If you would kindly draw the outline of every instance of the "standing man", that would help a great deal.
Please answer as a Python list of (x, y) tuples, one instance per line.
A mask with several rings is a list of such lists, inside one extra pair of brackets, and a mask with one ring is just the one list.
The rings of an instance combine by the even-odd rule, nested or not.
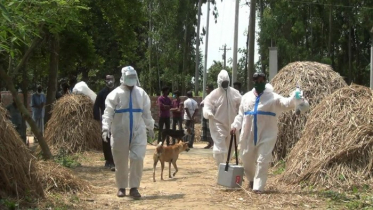
[[(176, 130), (176, 125), (178, 125), (180, 131), (181, 130), (183, 129), (183, 115), (184, 105), (180, 98), (181, 93), (179, 92), (181, 91), (175, 90), (173, 94), (172, 108), (170, 110), (172, 113), (172, 129), (175, 130)], [(174, 141), (176, 141), (173, 137), (173, 144), (177, 143)]]
[[(106, 75), (105, 79), (106, 87), (103, 88), (98, 94), (95, 101), (93, 111), (95, 121), (96, 120), (100, 122), (102, 122), (102, 116), (104, 112), (105, 108), (105, 101), (108, 95), (114, 88), (115, 79), (113, 75)], [(115, 171), (115, 166), (111, 151), (110, 138), (108, 138), (107, 141), (102, 141), (103, 146), (103, 150), (105, 161), (105, 167), (107, 167), (111, 169), (111, 171)]]
[[(136, 70), (132, 66), (128, 66), (121, 69), (122, 76), (120, 80), (121, 85), (109, 93), (105, 102), (106, 107), (102, 119), (102, 136), (103, 140), (108, 142), (108, 138), (110, 135), (112, 152), (116, 169), (115, 176), (118, 189), (117, 196), (123, 198), (126, 194), (126, 189), (129, 184), (130, 190), (129, 195), (135, 199), (140, 199), (141, 196), (138, 190), (142, 176), (143, 168), (143, 163), (146, 151), (147, 141), (147, 133), (146, 129), (148, 129), (150, 138), (154, 138), (154, 121), (151, 114), (151, 104), (149, 96), (142, 88), (138, 87), (138, 79)], [(128, 159), (130, 159), (130, 169), (128, 175)]]
[(239, 82), (235, 82), (233, 83), (234, 89), (238, 90), (241, 95), (244, 95), (243, 91), (241, 89), (241, 83)]
[[(162, 95), (158, 97), (157, 103), (159, 107), (159, 126), (158, 143), (159, 143), (163, 140), (162, 135), (163, 128), (165, 125), (165, 129), (168, 130), (170, 129), (170, 110), (172, 105), (172, 101), (171, 100), (168, 96), (169, 92), (169, 88), (166, 86), (162, 88)], [(167, 142), (169, 142), (169, 139), (167, 139)]]
[(204, 118), (209, 119), (209, 126), (212, 138), (214, 142), (213, 151), (213, 155), (215, 159), (218, 166), (226, 161), (229, 146), (230, 138), (230, 126), (233, 122), (236, 115), (237, 115), (239, 106), (241, 101), (241, 95), (235, 88), (229, 87), (230, 79), (227, 70), (221, 70), (219, 74), (217, 79), (218, 87), (214, 90), (204, 99), (204, 103), (203, 114)]
[(41, 132), (42, 135), (44, 135), (44, 111), (46, 100), (45, 96), (42, 92), (42, 87), (43, 86), (39, 85), (37, 87), (37, 92), (32, 95), (31, 101), (32, 113), (32, 117), (36, 124), (38, 128), (39, 132)]
[(26, 143), (26, 125), (24, 120), (22, 119), (22, 115), (17, 106), (15, 102), (14, 96), (13, 98), (13, 103), (7, 106), (6, 108), (8, 111), (10, 115), (10, 119), (16, 130), (19, 134), (23, 142)]
[[(214, 144), (212, 139), (211, 136), (209, 126), (209, 120), (204, 118), (202, 120), (202, 125), (203, 133), (202, 140), (208, 142), (208, 145), (203, 149), (209, 149), (214, 146), (212, 145)], [(208, 84), (210, 85), (207, 85), (206, 90), (207, 97), (213, 90), (214, 89), (212, 84)], [(204, 103), (204, 101), (203, 100), (200, 104), (203, 109)]]
[(185, 110), (184, 117), (186, 129), (190, 132), (188, 138), (188, 144), (189, 148), (193, 148), (194, 138), (195, 134), (194, 132), (195, 116), (197, 116), (198, 112), (198, 103), (191, 97), (193, 97), (193, 93), (192, 91), (188, 91), (186, 95), (188, 97), (187, 98), (184, 102), (184, 108)]
[(236, 133), (237, 130), (241, 129), (240, 141), (241, 145), (241, 155), (246, 178), (249, 180), (249, 187), (256, 193), (262, 193), (266, 184), (270, 162), (272, 158), (272, 151), (275, 145), (278, 131), (277, 118), (283, 111), (289, 110), (295, 108), (296, 104), (302, 97), (301, 92), (296, 98), (295, 90), (290, 98), (285, 98), (273, 92), (273, 88), (270, 84), (266, 84), (266, 77), (264, 73), (256, 73), (253, 75), (254, 85), (254, 89), (244, 95), (239, 109), (239, 113), (235, 118), (234, 122), (231, 126), (231, 133)]

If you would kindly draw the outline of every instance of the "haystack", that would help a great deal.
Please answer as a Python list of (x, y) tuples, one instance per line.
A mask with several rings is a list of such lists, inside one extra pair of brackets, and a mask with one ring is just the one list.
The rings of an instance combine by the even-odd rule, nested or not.
[(36, 170), (35, 166), (36, 158), (32, 156), (9, 120), (7, 120), (7, 110), (0, 105), (0, 190), (6, 195), (13, 196), (19, 198), (26, 196), (43, 197), (44, 195), (42, 186), (36, 175)]
[(356, 85), (352, 85), (338, 90), (326, 98), (318, 105), (312, 111), (305, 127), (302, 137), (292, 150), (287, 159), (285, 173), (282, 174), (281, 180), (291, 183), (300, 183), (305, 182), (312, 185), (320, 185), (328, 187), (348, 187), (372, 183), (373, 171), (373, 93), (369, 88)]
[(81, 191), (83, 192), (92, 190), (88, 182), (77, 177), (73, 175), (71, 171), (55, 162), (51, 161), (38, 161), (36, 165), (37, 169), (37, 173), (39, 178), (42, 182), (45, 192), (52, 192), (50, 191), (59, 192), (74, 192)]
[(276, 145), (274, 151), (274, 159), (276, 163), (279, 160), (284, 159), (300, 138), (308, 117), (310, 116), (310, 112), (323, 99), (334, 92), (334, 91), (347, 85), (343, 78), (328, 65), (315, 62), (295, 62), (287, 65), (272, 79), (271, 83), (274, 87), (274, 91), (279, 94), (288, 97), (291, 92), (295, 90), (296, 86), (299, 84), (304, 92), (305, 97), (309, 100), (310, 106), (310, 111), (301, 115), (295, 115), (294, 111), (286, 112), (279, 116), (279, 130)]
[(69, 94), (59, 99), (54, 105), (51, 117), (47, 124), (45, 132), (45, 138), (53, 153), (56, 154), (61, 149), (68, 153), (80, 152), (90, 150), (100, 150), (102, 146), (101, 139), (101, 130), (100, 123), (93, 119), (93, 104), (90, 98), (83, 95)]

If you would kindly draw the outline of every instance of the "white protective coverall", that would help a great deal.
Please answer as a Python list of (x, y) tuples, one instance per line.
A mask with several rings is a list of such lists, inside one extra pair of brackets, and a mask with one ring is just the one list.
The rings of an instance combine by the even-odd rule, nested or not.
[[(124, 189), (129, 186), (131, 188), (138, 188), (142, 177), (143, 165), (143, 160), (145, 156), (147, 141), (147, 135), (146, 128), (153, 133), (154, 125), (154, 121), (151, 114), (151, 103), (148, 94), (141, 88), (137, 86), (138, 80), (136, 71), (131, 67), (123, 67), (122, 72), (121, 85), (112, 91), (107, 97), (105, 103), (106, 107), (102, 119), (102, 131), (111, 131), (111, 144), (113, 157), (116, 168), (115, 176), (118, 189)], [(130, 160), (130, 165), (129, 184), (128, 182), (128, 157)], [(132, 91), (125, 85), (133, 86)], [(135, 79), (128, 79), (131, 77), (135, 74)]]
[(215, 159), (218, 167), (220, 163), (224, 163), (226, 160), (229, 147), (230, 137), (230, 126), (233, 122), (236, 115), (237, 115), (242, 96), (235, 88), (229, 87), (225, 90), (222, 86), (223, 81), (230, 81), (230, 79), (227, 70), (222, 70), (218, 75), (217, 84), (218, 82), (218, 87), (209, 94), (204, 100), (203, 114), (204, 118), (209, 119), (209, 125), (211, 137), (214, 142), (213, 151), (213, 155)]
[(256, 94), (255, 88), (243, 96), (238, 115), (236, 116), (231, 128), (241, 129), (240, 142), (241, 156), (246, 177), (249, 182), (253, 181), (253, 190), (263, 191), (267, 180), (267, 174), (272, 157), (272, 151), (276, 142), (278, 130), (277, 119), (281, 112), (291, 109), (294, 109), (296, 105), (296, 101), (295, 97), (285, 98), (273, 92), (273, 88), (270, 84), (266, 84), (264, 92), (257, 97)]

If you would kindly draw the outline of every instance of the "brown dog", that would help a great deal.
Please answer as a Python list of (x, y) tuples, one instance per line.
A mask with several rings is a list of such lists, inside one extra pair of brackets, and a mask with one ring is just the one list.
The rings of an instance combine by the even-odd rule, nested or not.
[(155, 172), (156, 166), (159, 160), (161, 163), (161, 180), (165, 180), (163, 178), (164, 162), (169, 162), (169, 178), (173, 178), (171, 176), (171, 162), (175, 169), (175, 171), (173, 175), (174, 177), (178, 171), (178, 169), (176, 163), (177, 160), (179, 155), (182, 151), (189, 151), (189, 148), (187, 143), (180, 141), (179, 142), (179, 143), (169, 146), (162, 146), (162, 142), (159, 143), (156, 148), (155, 152), (153, 156), (154, 163), (153, 168), (153, 180), (155, 183)]

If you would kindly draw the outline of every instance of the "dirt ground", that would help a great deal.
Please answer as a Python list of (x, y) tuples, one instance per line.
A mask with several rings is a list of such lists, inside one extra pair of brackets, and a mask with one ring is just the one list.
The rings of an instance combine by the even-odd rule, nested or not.
[[(212, 149), (202, 149), (207, 144), (202, 142), (195, 144), (194, 148), (188, 152), (184, 152), (180, 154), (177, 164), (179, 168), (178, 174), (169, 180), (168, 175), (168, 164), (166, 164), (164, 182), (160, 178), (160, 164), (158, 163), (156, 174), (156, 183), (152, 179), (153, 170), (152, 155), (156, 146), (148, 145), (144, 164), (143, 178), (139, 190), (142, 195), (142, 200), (133, 200), (129, 197), (119, 198), (116, 195), (117, 190), (115, 184), (114, 173), (104, 167), (104, 160), (101, 152), (88, 152), (81, 155), (79, 159), (81, 166), (74, 168), (73, 172), (79, 177), (90, 182), (93, 187), (93, 192), (73, 194), (48, 194), (46, 203), (41, 206), (48, 207), (50, 201), (54, 203), (52, 209), (306, 209), (310, 208), (315, 209), (326, 209), (328, 204), (326, 200), (316, 195), (318, 194), (302, 191), (298, 191), (296, 187), (289, 187), (275, 181), (276, 176), (271, 173), (268, 181), (266, 194), (258, 195), (240, 188), (234, 190), (225, 188), (217, 185), (217, 170), (212, 155)], [(243, 181), (245, 187), (248, 184)]]

